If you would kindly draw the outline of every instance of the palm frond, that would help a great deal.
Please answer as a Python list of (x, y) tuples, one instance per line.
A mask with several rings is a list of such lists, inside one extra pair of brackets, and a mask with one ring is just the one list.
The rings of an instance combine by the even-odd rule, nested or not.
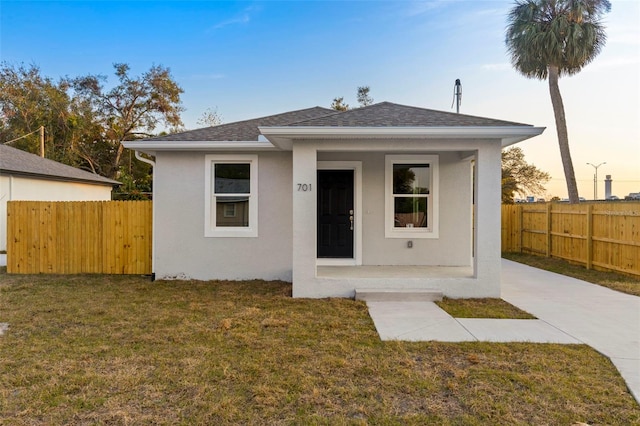
[(508, 16), (508, 24), (505, 41), (514, 68), (528, 78), (546, 79), (548, 75), (548, 65), (558, 66), (560, 75), (571, 75), (578, 72), (599, 54), (606, 42), (605, 28), (602, 22), (602, 15), (610, 10), (611, 6), (609, 0), (518, 0)]

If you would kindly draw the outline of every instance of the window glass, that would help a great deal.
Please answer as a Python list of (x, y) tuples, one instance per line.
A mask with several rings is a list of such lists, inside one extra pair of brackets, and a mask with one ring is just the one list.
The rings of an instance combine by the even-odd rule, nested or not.
[(430, 184), (430, 171), (429, 164), (393, 164), (393, 194), (429, 194)]
[(395, 197), (394, 202), (394, 227), (399, 228), (427, 228), (427, 210), (428, 198), (424, 197)]
[[(249, 196), (237, 196), (239, 194), (250, 194), (250, 164), (242, 163), (216, 163), (214, 166), (215, 171), (214, 176), (214, 184), (216, 217), (215, 224), (216, 227), (249, 227)], [(217, 194), (235, 194), (236, 196), (222, 196)]]
[(216, 227), (249, 227), (249, 197), (234, 197), (218, 196), (216, 199)]
[(205, 227), (204, 231), (205, 237), (258, 237), (258, 156), (251, 154), (244, 155), (234, 154), (210, 154), (205, 156)]
[(217, 194), (223, 193), (228, 194), (246, 194), (250, 193), (250, 164), (225, 163), (215, 164), (215, 181), (214, 192)]
[(430, 154), (411, 154), (395, 155), (391, 154), (385, 156), (385, 238), (439, 238), (438, 227), (438, 212), (439, 156)]

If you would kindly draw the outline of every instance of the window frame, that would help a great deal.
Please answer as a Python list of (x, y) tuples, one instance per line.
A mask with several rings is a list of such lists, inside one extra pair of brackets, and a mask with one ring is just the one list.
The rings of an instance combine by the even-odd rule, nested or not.
[[(435, 239), (439, 237), (439, 155), (385, 155), (385, 238), (426, 238)], [(419, 198), (427, 198), (427, 228), (401, 228), (395, 227), (394, 221), (395, 213), (395, 200), (397, 197), (393, 192), (393, 170), (395, 164), (428, 164), (430, 173), (430, 183), (429, 194), (419, 194)]]
[[(205, 200), (204, 237), (258, 237), (258, 155), (253, 154), (241, 155), (228, 155), (210, 154), (205, 156)], [(216, 208), (217, 196), (214, 192), (215, 186), (215, 164), (249, 164), (250, 168), (250, 192), (247, 194), (249, 199), (249, 226), (243, 227), (216, 226), (216, 220), (217, 210)], [(219, 194), (221, 198), (230, 194)]]

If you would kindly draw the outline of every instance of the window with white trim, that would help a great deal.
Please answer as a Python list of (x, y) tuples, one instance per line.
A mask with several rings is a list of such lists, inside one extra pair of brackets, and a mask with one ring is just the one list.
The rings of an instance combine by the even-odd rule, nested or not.
[(257, 155), (205, 155), (205, 237), (257, 237), (257, 181), (258, 159)]
[(438, 155), (386, 155), (385, 160), (385, 238), (438, 238)]

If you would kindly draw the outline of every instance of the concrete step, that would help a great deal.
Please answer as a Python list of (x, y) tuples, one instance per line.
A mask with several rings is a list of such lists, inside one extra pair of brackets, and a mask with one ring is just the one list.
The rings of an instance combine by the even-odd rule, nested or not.
[(413, 301), (441, 301), (443, 296), (442, 291), (435, 289), (395, 289), (373, 288), (363, 288), (355, 290), (355, 300), (372, 301), (391, 301), (395, 302), (402, 301), (408, 302)]

